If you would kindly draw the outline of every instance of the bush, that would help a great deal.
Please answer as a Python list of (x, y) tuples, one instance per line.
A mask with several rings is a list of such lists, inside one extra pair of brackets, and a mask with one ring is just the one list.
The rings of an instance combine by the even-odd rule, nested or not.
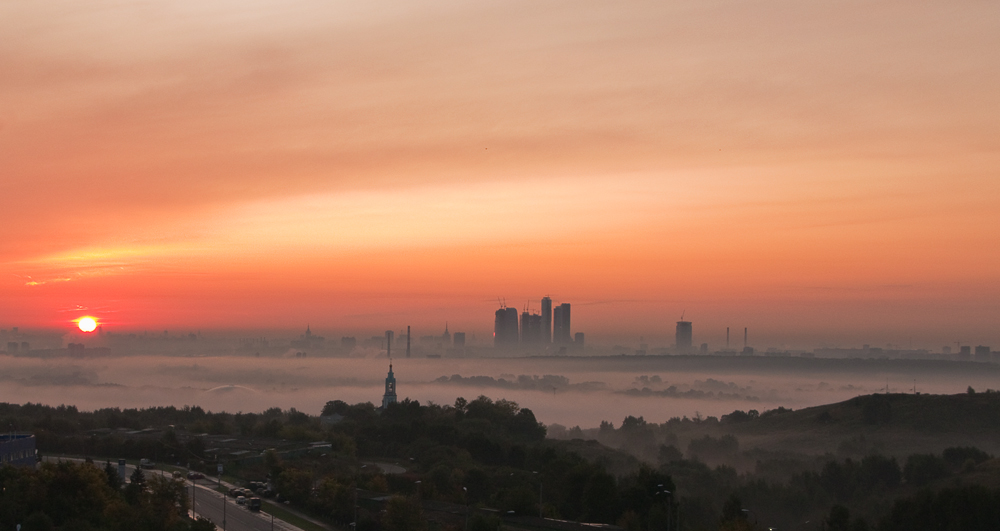
[(908, 484), (919, 486), (923, 486), (930, 482), (948, 475), (946, 463), (944, 459), (932, 454), (915, 454), (909, 456), (904, 467), (903, 474)]

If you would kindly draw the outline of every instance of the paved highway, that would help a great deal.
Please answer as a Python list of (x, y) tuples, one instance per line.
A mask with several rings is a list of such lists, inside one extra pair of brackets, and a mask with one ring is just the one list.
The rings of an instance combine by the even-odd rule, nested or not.
[[(302, 531), (301, 529), (279, 519), (273, 519), (269, 514), (252, 512), (242, 506), (237, 505), (233, 498), (228, 498), (214, 489), (218, 482), (209, 478), (195, 481), (184, 480), (187, 485), (189, 500), (193, 501), (192, 506), (194, 514), (209, 519), (220, 529), (227, 531)], [(81, 458), (54, 457), (44, 456), (44, 460), (52, 462), (64, 461), (83, 462)], [(171, 474), (159, 469), (144, 470), (147, 475), (156, 474), (171, 478)], [(126, 479), (134, 472), (135, 465), (126, 465)], [(103, 468), (104, 462), (95, 461), (93, 465)], [(112, 462), (113, 466), (117, 467), (117, 462)]]
[(294, 531), (301, 531), (296, 527), (277, 519), (272, 520), (270, 515), (260, 512), (252, 512), (243, 506), (237, 505), (235, 501), (214, 490), (215, 481), (208, 479), (196, 481), (197, 485), (189, 485), (189, 495), (193, 501), (192, 506), (195, 513), (210, 520), (220, 529), (227, 531)]

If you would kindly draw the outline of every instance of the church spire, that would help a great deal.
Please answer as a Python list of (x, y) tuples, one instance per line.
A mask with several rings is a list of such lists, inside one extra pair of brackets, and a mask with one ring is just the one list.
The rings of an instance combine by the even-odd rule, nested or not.
[(385, 392), (382, 403), (382, 409), (386, 409), (388, 405), (397, 401), (396, 390), (396, 381), (393, 373), (391, 356), (390, 358), (389, 371), (385, 381)]

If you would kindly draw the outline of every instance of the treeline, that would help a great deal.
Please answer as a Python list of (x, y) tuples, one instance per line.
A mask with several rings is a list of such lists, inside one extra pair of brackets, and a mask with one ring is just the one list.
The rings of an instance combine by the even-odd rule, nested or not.
[[(675, 418), (661, 424), (646, 422), (642, 417), (626, 416), (617, 429), (611, 422), (602, 422), (600, 428), (588, 431), (603, 443), (624, 450), (656, 465), (658, 471), (672, 478), (676, 485), (684, 529), (711, 529), (752, 524), (725, 517), (727, 500), (734, 496), (764, 527), (818, 529), (828, 520), (847, 523), (845, 529), (875, 529), (881, 527), (897, 501), (906, 498), (922, 488), (938, 486), (976, 472), (978, 466), (992, 457), (975, 447), (950, 447), (939, 453), (918, 453), (900, 459), (884, 455), (861, 437), (847, 441), (858, 458), (836, 458), (832, 455), (812, 457), (755, 449), (741, 451), (739, 440), (731, 434), (690, 436), (682, 446), (678, 433), (698, 433), (698, 428), (759, 422), (793, 411), (780, 408), (763, 412), (738, 410), (718, 418)], [(844, 406), (853, 409), (862, 423), (875, 425), (890, 422), (893, 417), (892, 400), (880, 395), (850, 400)], [(820, 414), (813, 422), (832, 422)], [(559, 434), (565, 438), (574, 434), (572, 429)], [(740, 472), (732, 465), (738, 463), (746, 472)], [(844, 520), (844, 510), (851, 517)]]
[(110, 531), (133, 531), (139, 529), (153, 531), (214, 531), (215, 526), (206, 520), (191, 521), (187, 516), (188, 501), (185, 487), (180, 481), (154, 476), (147, 480), (140, 470), (133, 474), (130, 484), (123, 486), (116, 469), (109, 465), (102, 469), (90, 463), (43, 463), (38, 469), (6, 466), (0, 468), (0, 483), (3, 494), (0, 498), (0, 528), (27, 531), (50, 531), (54, 529), (69, 531), (103, 530)]
[[(673, 499), (666, 493), (675, 489), (670, 477), (647, 467), (617, 478), (599, 463), (586, 460), (562, 443), (545, 439), (546, 432), (531, 411), (505, 399), (495, 401), (483, 396), (472, 401), (458, 398), (453, 406), (445, 406), (404, 400), (379, 413), (369, 404), (349, 405), (339, 400), (327, 403), (323, 415), (340, 415), (343, 419), (332, 428), (338, 434), (356, 441), (357, 454), (364, 459), (392, 459), (408, 466), (407, 474), (384, 475), (375, 471), (362, 471), (357, 478), (363, 489), (474, 506), (490, 507), (518, 515), (537, 515), (590, 522), (623, 523), (630, 529), (644, 529), (664, 523)], [(322, 477), (306, 463), (287, 461), (271, 468), (272, 477), (301, 476), (300, 485), (306, 485), (306, 478), (329, 485), (353, 481), (353, 477), (334, 474)], [(300, 489), (300, 498), (292, 502), (326, 508), (336, 503), (318, 492), (306, 498), (304, 489)], [(368, 513), (369, 520), (359, 520), (359, 526), (371, 525), (378, 514)], [(350, 515), (340, 514), (341, 522)]]
[[(980, 529), (977, 525), (997, 522), (990, 506), (998, 493), (979, 487), (946, 488), (981, 470), (989, 455), (974, 447), (951, 447), (939, 453), (920, 453), (900, 459), (871, 452), (856, 459), (740, 452), (739, 441), (731, 435), (693, 437), (681, 452), (674, 430), (699, 423), (737, 424), (764, 420), (791, 410), (734, 412), (717, 419), (674, 419), (663, 424), (648, 423), (641, 417), (626, 417), (618, 429), (606, 421), (597, 431), (603, 440), (645, 448), (649, 465), (592, 441), (546, 439), (547, 432), (531, 411), (514, 402), (480, 397), (470, 402), (460, 397), (451, 406), (404, 400), (381, 411), (369, 403), (351, 405), (341, 401), (329, 401), (322, 410), (326, 423), (297, 411), (269, 410), (260, 414), (209, 413), (197, 408), (105, 409), (86, 414), (68, 406), (0, 405), (0, 420), (36, 433), (40, 451), (128, 457), (151, 457), (156, 452), (184, 452), (184, 457), (203, 458), (202, 440), (194, 436), (181, 442), (174, 431), (268, 437), (331, 442), (330, 449), (292, 458), (268, 451), (260, 462), (231, 463), (226, 470), (250, 480), (270, 480), (283, 501), (342, 526), (355, 520), (355, 489), (391, 496), (388, 505), (359, 505), (356, 522), (358, 531), (391, 531), (427, 528), (424, 506), (429, 501), (496, 509), (499, 514), (530, 515), (619, 525), (630, 531), (649, 531), (668, 528), (688, 531), (762, 528), (894, 531), (904, 529)], [(883, 423), (897, 411), (881, 398), (849, 404), (865, 422)], [(731, 466), (706, 464), (737, 454), (758, 457), (754, 471), (741, 473)], [(156, 437), (124, 437), (91, 434), (91, 430), (141, 429), (153, 426), (163, 430)], [(471, 531), (495, 530), (495, 523), (479, 516), (469, 522)], [(969, 527), (928, 527), (928, 522), (950, 522), (960, 514)], [(934, 512), (914, 525), (911, 516), (918, 504)], [(379, 467), (396, 463), (407, 470), (386, 474)], [(460, 530), (460, 524), (438, 523), (441, 528)]]
[[(144, 458), (173, 462), (190, 463), (196, 468), (206, 458), (204, 442), (198, 437), (178, 438), (178, 433), (244, 436), (265, 439), (297, 441), (315, 441), (327, 438), (331, 433), (322, 427), (319, 419), (293, 409), (286, 411), (273, 407), (262, 413), (208, 413), (198, 406), (178, 408), (170, 406), (141, 409), (104, 408), (91, 412), (81, 412), (76, 407), (63, 405), (55, 407), (29, 403), (24, 405), (0, 403), (0, 424), (19, 431), (30, 432), (36, 436), (37, 447), (41, 453), (58, 453), (139, 459)], [(152, 427), (157, 429), (156, 435), (136, 437), (120, 431), (137, 431)], [(337, 440), (341, 444), (349, 445), (349, 441)]]

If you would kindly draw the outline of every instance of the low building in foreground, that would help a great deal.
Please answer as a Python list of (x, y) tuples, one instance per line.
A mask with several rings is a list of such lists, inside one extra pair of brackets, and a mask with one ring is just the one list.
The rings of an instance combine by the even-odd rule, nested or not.
[(26, 434), (8, 433), (0, 435), (0, 465), (27, 466), (35, 466), (37, 461), (36, 444), (36, 440), (34, 434)]

